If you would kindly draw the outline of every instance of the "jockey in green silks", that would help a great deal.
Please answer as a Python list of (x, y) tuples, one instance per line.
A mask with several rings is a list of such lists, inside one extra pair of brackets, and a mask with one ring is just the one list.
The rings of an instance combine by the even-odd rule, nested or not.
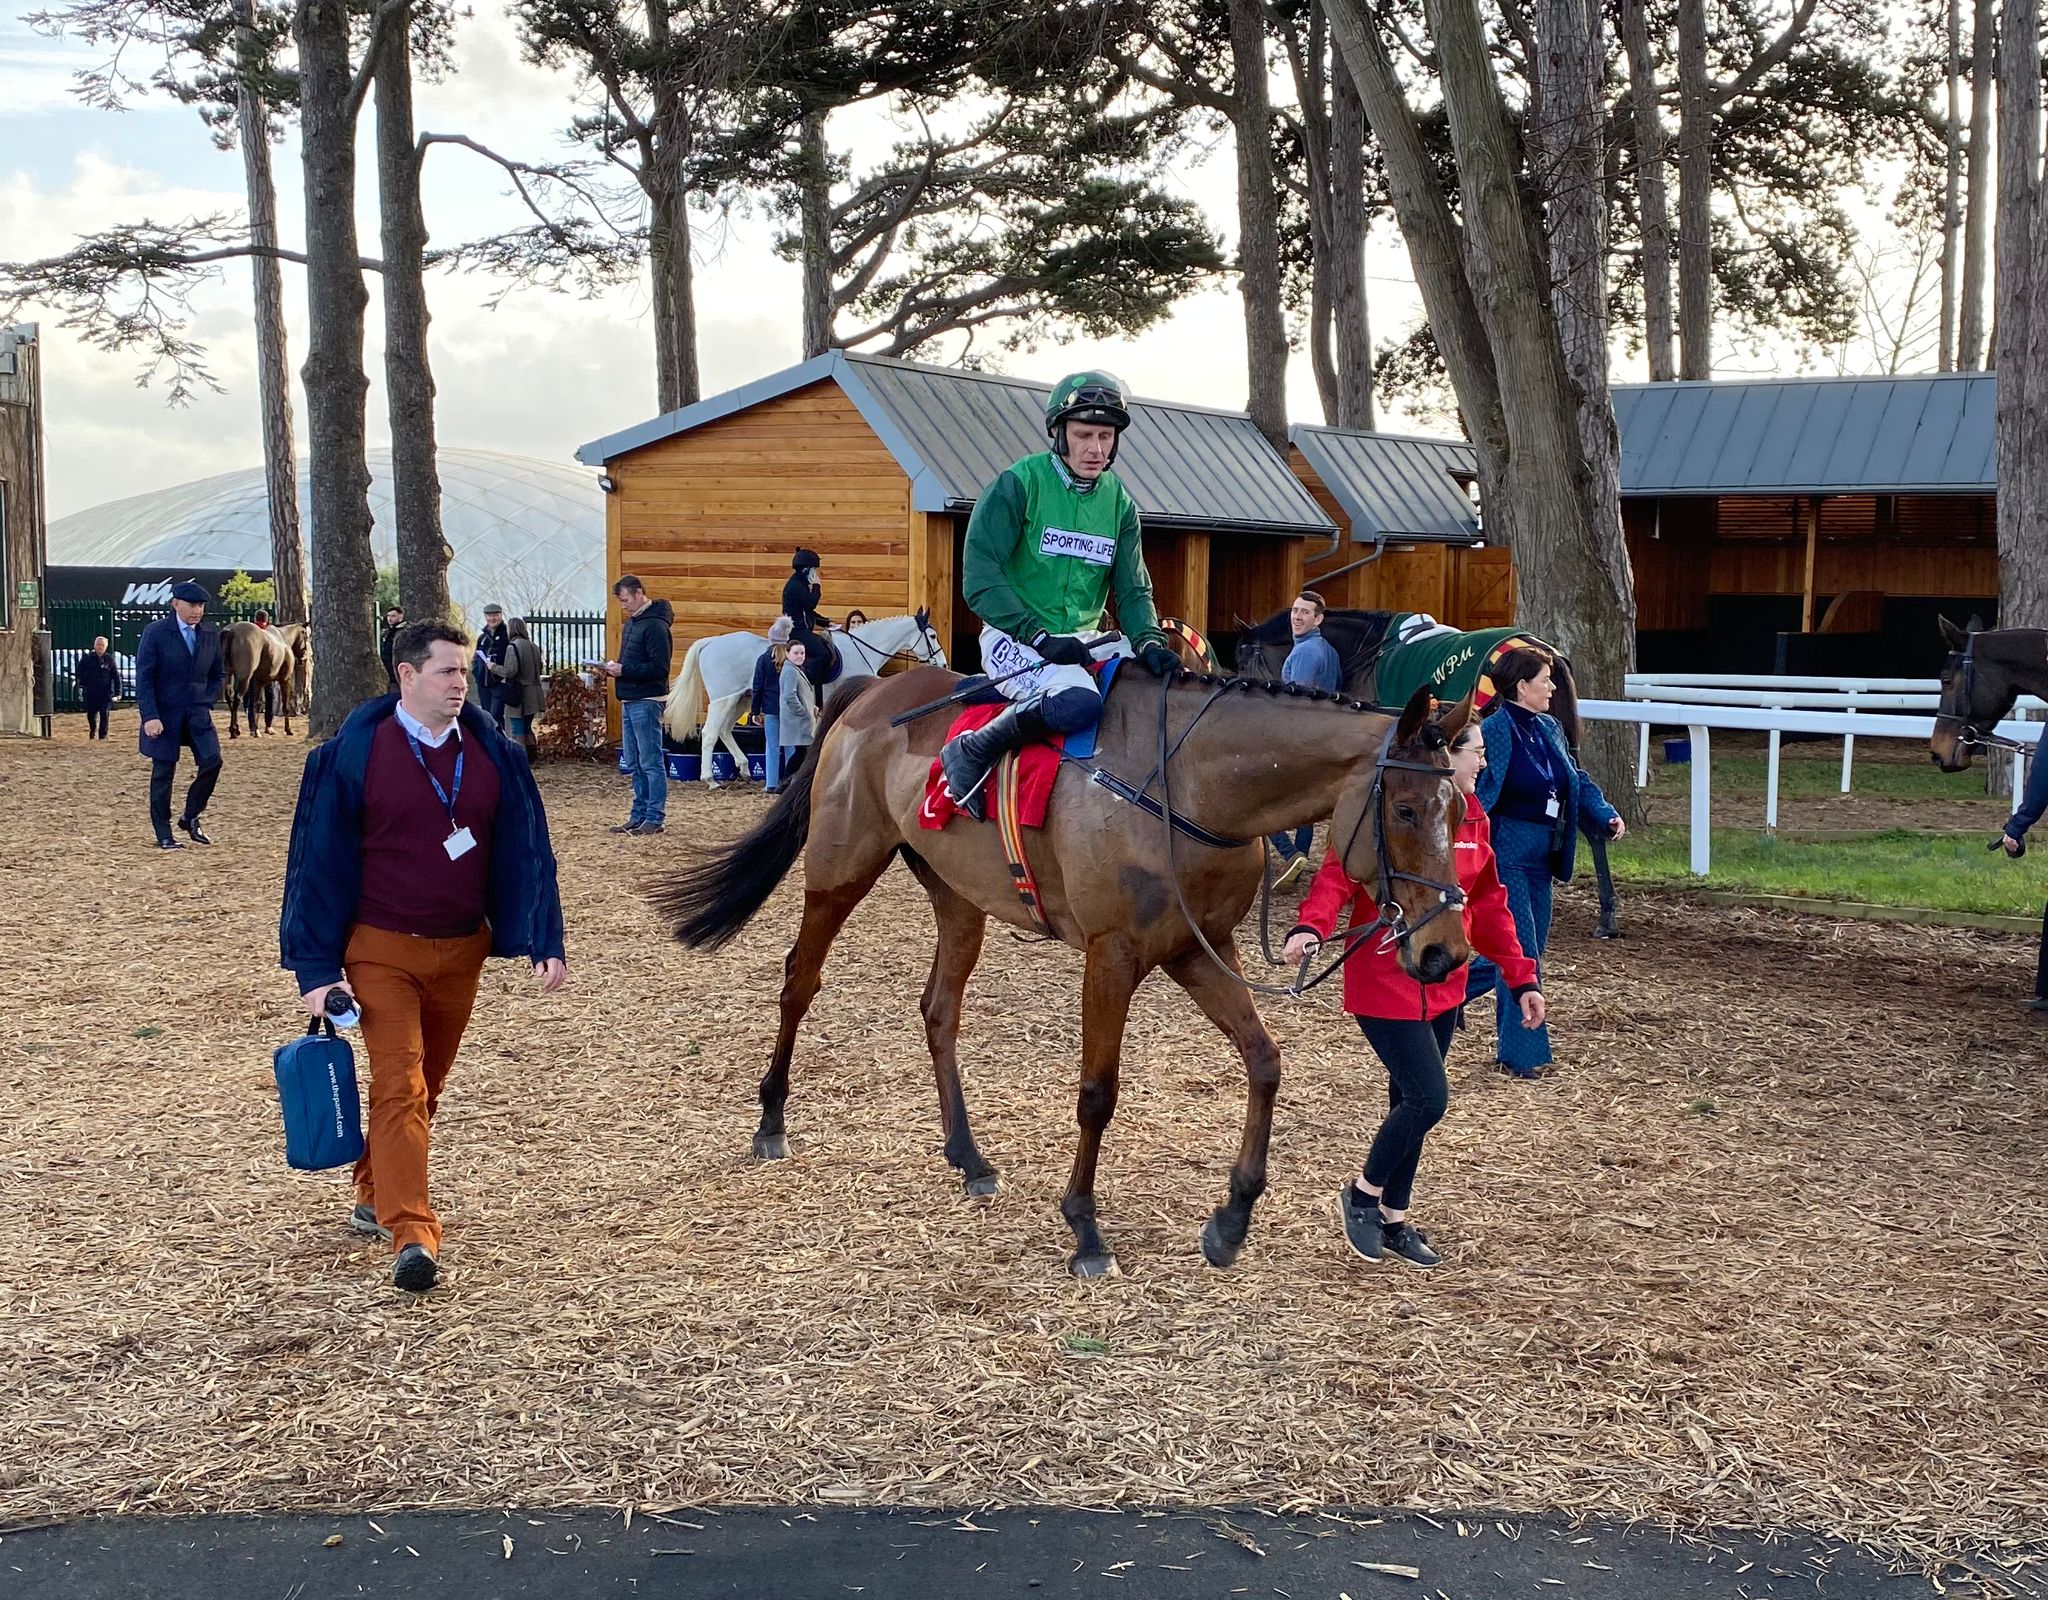
[[(1136, 507), (1111, 468), (1122, 432), (1132, 422), (1120, 380), (1097, 370), (1072, 375), (1053, 386), (1045, 411), (1051, 450), (1022, 459), (1000, 474), (977, 501), (965, 536), (962, 573), (965, 599), (980, 622), (983, 669), (1010, 704), (985, 727), (951, 739), (940, 753), (946, 788), (963, 810), (982, 818), (981, 789), (999, 757), (1024, 745), (1093, 726), (1103, 702), (1088, 666), (1112, 654), (1135, 654), (1148, 671), (1166, 677), (1179, 665), (1158, 626)], [(1112, 600), (1125, 641), (1097, 642), (1107, 605)]]

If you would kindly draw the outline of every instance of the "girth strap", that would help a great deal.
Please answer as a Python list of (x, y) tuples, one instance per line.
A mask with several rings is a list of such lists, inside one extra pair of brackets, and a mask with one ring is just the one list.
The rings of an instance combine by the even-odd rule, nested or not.
[(984, 790), (993, 795), (993, 807), (1001, 844), (1016, 893), (1035, 929), (1047, 937), (1055, 937), (1042, 906), (1036, 881), (1029, 865), (1020, 813), (1021, 791), (1020, 752), (1014, 750), (1002, 755)]

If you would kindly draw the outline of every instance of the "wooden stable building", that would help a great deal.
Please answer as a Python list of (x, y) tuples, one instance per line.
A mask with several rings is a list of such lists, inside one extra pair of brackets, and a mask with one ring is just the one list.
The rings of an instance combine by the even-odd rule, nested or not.
[(1623, 508), (1638, 607), (1638, 653), (1642, 669), (1931, 676), (1941, 663), (1937, 615), (1995, 617), (1997, 589), (1995, 494), (1995, 377), (1972, 373), (1932, 376), (1725, 381), (1622, 386), (1613, 395), (1621, 435)]
[(1330, 608), (1427, 612), (1450, 626), (1473, 629), (1510, 625), (1515, 617), (1514, 574), (1507, 549), (1482, 543), (1473, 449), (1465, 441), (1407, 436), (1298, 424), (1289, 435), (1289, 465), (1340, 531), (1328, 545), (1308, 552), (1304, 577)]
[[(952, 662), (965, 671), (979, 666), (977, 631), (960, 590), (961, 548), (974, 500), (1005, 466), (1046, 446), (1043, 416), (1048, 384), (836, 352), (583, 446), (577, 459), (603, 470), (609, 572), (632, 571), (675, 607), (677, 651), (701, 637), (740, 629), (764, 633), (777, 614), (794, 549), (807, 546), (821, 556), (822, 610), (836, 620), (855, 607), (876, 618), (928, 608)], [(1158, 609), (1225, 638), (1235, 618), (1261, 618), (1285, 607), (1302, 581), (1306, 554), (1330, 546), (1338, 529), (1243, 414), (1138, 400), (1114, 468), (1139, 507)]]

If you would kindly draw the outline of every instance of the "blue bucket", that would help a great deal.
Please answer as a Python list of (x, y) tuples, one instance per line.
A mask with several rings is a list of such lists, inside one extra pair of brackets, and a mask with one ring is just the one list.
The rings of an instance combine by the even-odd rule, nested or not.
[(1689, 737), (1664, 740), (1663, 746), (1664, 760), (1667, 765), (1684, 764), (1689, 763), (1691, 754)]
[(671, 780), (687, 782), (697, 780), (701, 769), (700, 757), (697, 753), (672, 752), (666, 755), (667, 772)]

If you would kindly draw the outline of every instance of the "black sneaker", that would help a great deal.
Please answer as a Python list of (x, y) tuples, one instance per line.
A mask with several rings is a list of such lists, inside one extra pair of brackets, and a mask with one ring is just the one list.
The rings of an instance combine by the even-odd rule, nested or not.
[(391, 1233), (379, 1224), (373, 1205), (359, 1204), (353, 1207), (348, 1224), (351, 1230), (366, 1237), (386, 1241), (390, 1241)]
[(392, 1281), (396, 1288), (413, 1293), (424, 1293), (434, 1287), (438, 1277), (438, 1267), (434, 1255), (423, 1246), (411, 1243), (399, 1252), (393, 1266)]
[(1381, 1232), (1385, 1250), (1417, 1268), (1433, 1268), (1440, 1264), (1441, 1257), (1428, 1245), (1426, 1234), (1405, 1221), (1383, 1225)]
[(638, 832), (641, 826), (639, 822), (635, 821), (610, 827), (607, 831), (614, 835), (624, 835)]
[(1339, 1196), (1339, 1209), (1346, 1240), (1353, 1252), (1366, 1261), (1376, 1263), (1382, 1258), (1383, 1249), (1382, 1238), (1383, 1226), (1377, 1202), (1359, 1191), (1355, 1184), (1347, 1183)]
[(648, 821), (640, 824), (628, 830), (632, 834), (637, 836), (658, 835), (665, 831), (663, 822)]

